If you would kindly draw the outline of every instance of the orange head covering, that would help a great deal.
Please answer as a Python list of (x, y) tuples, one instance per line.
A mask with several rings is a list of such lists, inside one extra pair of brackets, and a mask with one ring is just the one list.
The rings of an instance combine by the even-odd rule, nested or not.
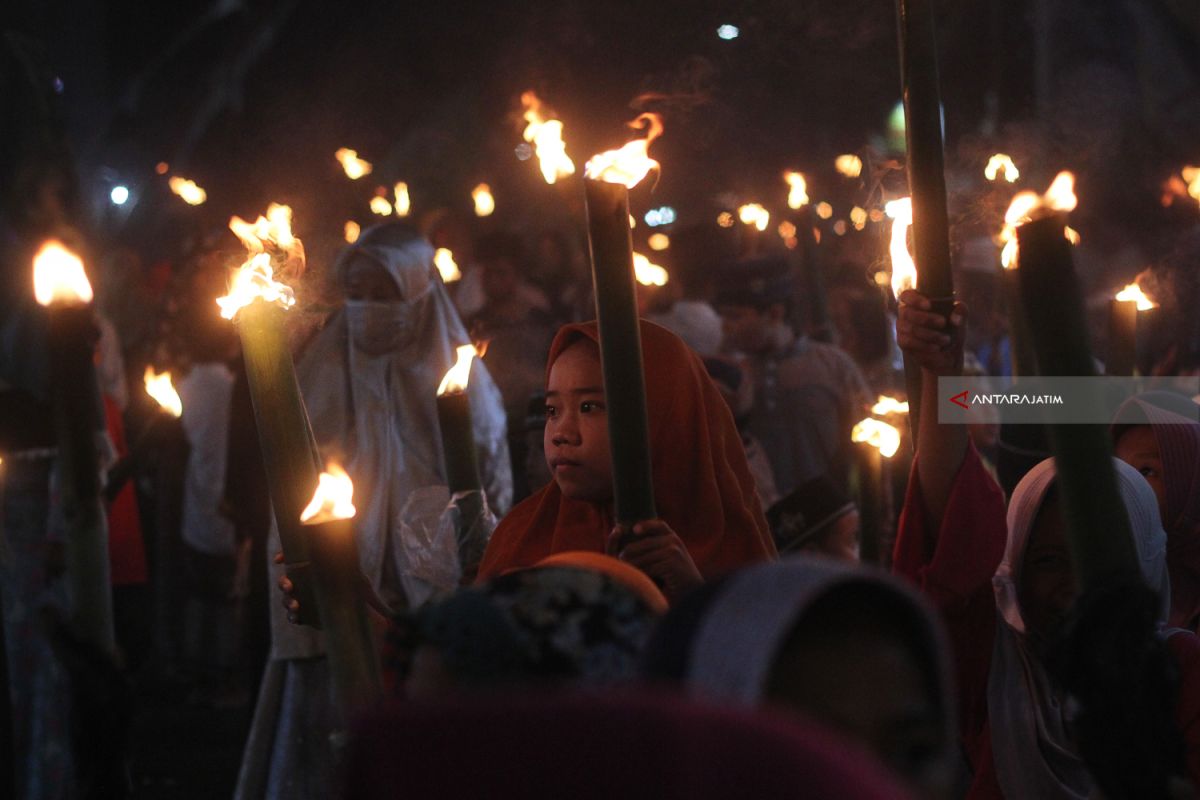
[[(655, 501), (659, 515), (681, 538), (700, 572), (706, 579), (748, 563), (774, 558), (776, 553), (731, 412), (709, 378), (701, 359), (670, 331), (643, 320), (640, 324), (645, 373)], [(479, 581), (514, 568), (531, 566), (553, 554), (573, 550), (604, 552), (606, 538), (613, 526), (611, 510), (599, 504), (566, 498), (554, 481), (513, 508), (495, 530), (479, 569)], [(560, 354), (583, 337), (599, 343), (597, 324), (591, 322), (564, 326), (553, 340), (546, 373)]]
[(585, 551), (565, 551), (550, 556), (538, 562), (534, 568), (553, 567), (570, 567), (597, 572), (607, 576), (636, 594), (657, 615), (665, 614), (669, 605), (667, 599), (658, 587), (645, 573), (633, 566), (614, 557), (605, 554)]

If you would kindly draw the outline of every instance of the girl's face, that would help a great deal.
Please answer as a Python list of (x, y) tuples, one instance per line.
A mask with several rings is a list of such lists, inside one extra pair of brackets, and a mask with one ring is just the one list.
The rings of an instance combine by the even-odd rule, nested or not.
[(1039, 510), (1023, 557), (1019, 589), (1019, 600), (1027, 631), (1035, 644), (1045, 644), (1065, 618), (1078, 592), (1078, 588), (1067, 540), (1066, 528), (1057, 491), (1043, 502)]
[(546, 423), (543, 442), (546, 461), (562, 493), (569, 498), (600, 503), (612, 500), (612, 472), (600, 357), (597, 345), (589, 340), (582, 340), (569, 347), (559, 356), (550, 369), (546, 395)]
[(1115, 455), (1120, 459), (1139, 471), (1153, 489), (1158, 502), (1161, 520), (1168, 520), (1165, 505), (1166, 491), (1163, 476), (1163, 464), (1157, 439), (1149, 425), (1138, 425), (1128, 429), (1122, 434), (1115, 447)]
[(350, 260), (345, 269), (344, 282), (344, 292), (347, 300), (387, 303), (400, 301), (402, 297), (396, 283), (383, 266), (364, 256), (356, 256)]

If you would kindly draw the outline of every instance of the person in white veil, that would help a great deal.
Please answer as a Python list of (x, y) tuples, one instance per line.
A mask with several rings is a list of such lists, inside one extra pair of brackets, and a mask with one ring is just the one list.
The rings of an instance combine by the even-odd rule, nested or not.
[[(458, 561), (460, 551), (468, 562), (480, 556), (494, 522), (491, 512), (502, 514), (512, 501), (512, 479), (501, 396), (481, 360), (474, 360), (468, 385), (479, 467), (486, 498), (483, 515), (466, 535), (477, 542), (456, 541), (455, 508), (448, 493), (436, 407), (436, 389), (455, 358), (455, 348), (470, 341), (433, 263), (434, 250), (427, 240), (405, 223), (392, 222), (369, 229), (337, 260), (336, 277), (346, 299), (298, 359), (297, 376), (323, 462), (341, 464), (355, 481), (355, 532), (362, 570), (379, 600), (391, 611), (420, 604), (438, 589), (449, 590), (474, 565)], [(330, 797), (334, 788), (328, 735), (335, 724), (322, 634), (311, 627), (289, 624), (283, 606), (271, 602), (272, 646), (237, 787), (236, 798)], [(277, 530), (272, 530), (268, 553), (279, 550)], [(283, 573), (280, 565), (272, 565), (271, 586)]]

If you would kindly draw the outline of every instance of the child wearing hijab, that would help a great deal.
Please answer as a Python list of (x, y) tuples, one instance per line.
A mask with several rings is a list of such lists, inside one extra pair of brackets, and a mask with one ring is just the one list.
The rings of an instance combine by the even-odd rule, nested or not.
[(1200, 407), (1182, 395), (1158, 391), (1144, 393), (1127, 401), (1116, 413), (1111, 429), (1115, 455), (1138, 470), (1154, 490), (1167, 534), (1167, 562), (1171, 586), (1171, 613), (1168, 624), (1195, 632), (1200, 625)]
[(612, 477), (597, 324), (593, 322), (564, 326), (556, 336), (548, 358), (544, 450), (555, 479), (515, 507), (497, 526), (479, 567), (480, 580), (534, 564), (552, 554), (569, 550), (608, 552), (641, 569), (673, 600), (704, 580), (750, 562), (775, 558), (775, 550), (731, 412), (708, 376), (702, 360), (675, 335), (657, 325), (641, 321), (654, 492), (659, 519), (638, 522), (629, 533), (615, 527), (612, 509)]
[[(920, 444), (901, 517), (894, 554), (894, 571), (913, 580), (941, 610), (954, 646), (960, 698), (960, 734), (973, 774), (969, 798), (1085, 798), (1100, 788), (1079, 749), (1074, 706), (1050, 677), (1043, 662), (1047, 646), (1061, 629), (1078, 592), (1055, 483), (1054, 460), (1043, 460), (1016, 485), (1006, 513), (1003, 495), (968, 438), (964, 426), (936, 423), (936, 377), (961, 370), (964, 308), (959, 304), (948, 323), (923, 296), (911, 290), (902, 295), (898, 331), (902, 347), (922, 363), (929, 417), (922, 420)], [(1200, 640), (1189, 632), (1166, 629), (1169, 596), (1165, 538), (1153, 490), (1136, 469), (1115, 458), (1113, 462), (1145, 584), (1163, 597), (1158, 629), (1180, 670), (1183, 686), (1174, 707), (1176, 728), (1186, 740), (1187, 772), (1195, 783), (1200, 774)], [(1155, 754), (1160, 763), (1170, 761), (1170, 753)], [(1161, 687), (1143, 687), (1149, 697)]]
[(694, 698), (720, 701), (740, 706), (776, 708), (819, 722), (871, 752), (923, 798), (950, 798), (956, 775), (954, 710), (951, 698), (948, 643), (932, 608), (910, 588), (883, 572), (821, 557), (793, 556), (777, 562), (747, 567), (686, 597), (661, 622), (648, 644), (642, 667), (647, 679), (682, 685)]

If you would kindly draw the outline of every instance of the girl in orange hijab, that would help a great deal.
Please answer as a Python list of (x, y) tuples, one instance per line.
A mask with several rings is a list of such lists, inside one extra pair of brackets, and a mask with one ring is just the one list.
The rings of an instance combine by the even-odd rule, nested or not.
[(647, 573), (671, 600), (703, 581), (747, 563), (775, 558), (776, 553), (731, 412), (708, 376), (702, 361), (674, 333), (642, 320), (641, 327), (655, 499), (660, 518), (638, 522), (630, 533), (614, 526), (612, 473), (597, 327), (595, 322), (567, 325), (558, 332), (548, 357), (544, 452), (554, 480), (511, 510), (495, 530), (479, 569), (479, 581), (513, 569), (531, 566), (555, 553), (578, 550), (611, 553)]

